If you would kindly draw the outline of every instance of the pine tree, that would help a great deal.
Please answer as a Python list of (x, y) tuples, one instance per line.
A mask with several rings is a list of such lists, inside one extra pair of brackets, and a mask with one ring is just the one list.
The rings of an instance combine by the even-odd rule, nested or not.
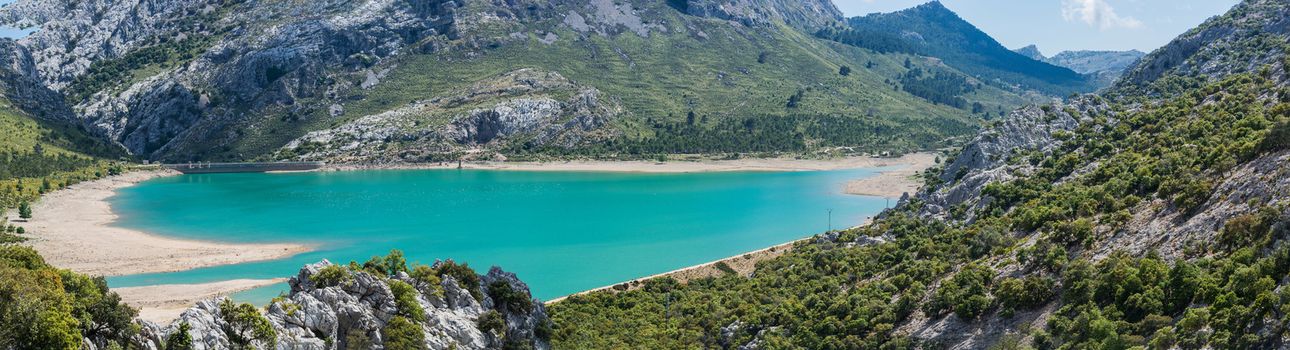
[(19, 217), (23, 219), (28, 219), (32, 218), (32, 210), (28, 202), (25, 201), (20, 203), (18, 210), (19, 212)]
[(168, 337), (167, 336), (165, 347), (166, 350), (192, 350), (193, 348), (191, 335), (189, 334), (190, 326), (187, 322), (181, 322), (177, 330)]

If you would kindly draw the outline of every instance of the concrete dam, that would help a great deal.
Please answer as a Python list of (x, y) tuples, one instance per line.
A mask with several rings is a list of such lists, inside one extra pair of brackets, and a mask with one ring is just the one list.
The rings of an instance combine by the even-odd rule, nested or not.
[(322, 162), (265, 162), (261, 163), (197, 163), (165, 164), (160, 167), (175, 170), (185, 174), (235, 173), (271, 172), (280, 171), (307, 171), (319, 169), (326, 164)]

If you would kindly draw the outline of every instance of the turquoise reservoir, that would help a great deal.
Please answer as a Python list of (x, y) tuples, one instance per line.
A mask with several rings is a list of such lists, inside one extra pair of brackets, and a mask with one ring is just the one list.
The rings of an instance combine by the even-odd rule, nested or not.
[[(493, 264), (518, 274), (538, 298), (547, 299), (739, 254), (813, 235), (827, 230), (830, 208), (835, 229), (857, 225), (886, 206), (884, 199), (843, 194), (846, 181), (874, 175), (883, 168), (832, 171), (790, 172), (726, 172), (671, 174), (462, 170), (388, 170), (270, 174), (215, 174), (174, 176), (151, 180), (123, 190), (110, 200), (119, 226), (172, 237), (241, 243), (282, 242), (310, 244), (317, 250), (282, 260), (239, 264), (168, 273), (109, 277), (109, 284), (116, 287), (182, 283), (202, 283), (241, 278), (261, 279), (292, 276), (302, 265), (328, 259), (336, 263), (361, 262), (396, 248), (404, 251), (409, 261), (430, 264), (441, 258), (467, 263), (483, 274)], [(261, 302), (287, 288), (280, 285), (239, 294), (240, 299)]]

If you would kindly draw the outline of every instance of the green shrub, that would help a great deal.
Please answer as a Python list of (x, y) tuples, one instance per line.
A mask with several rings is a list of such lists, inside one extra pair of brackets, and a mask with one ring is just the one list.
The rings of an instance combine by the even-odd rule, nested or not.
[(1050, 277), (1028, 276), (1024, 278), (1005, 278), (995, 285), (994, 294), (1000, 305), (1006, 313), (1014, 310), (1029, 309), (1041, 306), (1054, 297), (1054, 282)]
[(186, 322), (181, 322), (176, 330), (166, 338), (165, 344), (163, 349), (168, 350), (192, 350), (193, 348), (192, 339), (189, 333), (190, 329), (190, 325)]
[(424, 334), (422, 328), (412, 321), (402, 316), (394, 316), (381, 330), (381, 334), (384, 341), (384, 345), (385, 349), (396, 350), (417, 350), (426, 349)]
[(385, 257), (374, 256), (362, 265), (362, 269), (374, 274), (389, 277), (394, 276), (400, 272), (408, 272), (406, 260), (401, 250), (393, 249)]
[(257, 341), (272, 347), (276, 342), (276, 333), (271, 324), (253, 305), (245, 303), (237, 304), (228, 299), (224, 299), (219, 306), (221, 316), (226, 323), (224, 332), (234, 347), (240, 349), (248, 349), (253, 348), (252, 343)]
[(528, 313), (532, 311), (533, 305), (529, 295), (520, 291), (514, 290), (510, 284), (502, 280), (498, 280), (488, 284), (488, 294), (493, 301), (495, 306), (511, 312)]
[(441, 284), (442, 281), (438, 274), (438, 271), (426, 265), (416, 265), (409, 274), (417, 288), (421, 289), (432, 295), (443, 297), (443, 292)]
[(480, 331), (489, 334), (501, 334), (505, 332), (506, 328), (505, 320), (500, 313), (495, 310), (490, 310), (479, 316), (477, 320), (477, 326)]
[(446, 275), (452, 277), (460, 286), (468, 291), (478, 300), (483, 299), (479, 291), (481, 283), (478, 274), (465, 263), (458, 264), (451, 260), (446, 260), (436, 265), (435, 268), (438, 272), (434, 275), (442, 276)]
[(310, 277), (310, 280), (316, 284), (318, 288), (324, 288), (338, 286), (343, 283), (347, 283), (353, 279), (350, 270), (339, 265), (329, 265), (324, 267)]
[(1271, 241), (1271, 226), (1280, 219), (1280, 213), (1272, 207), (1265, 207), (1256, 212), (1238, 215), (1228, 220), (1218, 234), (1219, 243), (1229, 248), (1234, 249), (1244, 247), (1263, 247)]
[(981, 315), (991, 305), (991, 300), (988, 294), (990, 282), (993, 278), (994, 272), (988, 268), (973, 264), (968, 264), (956, 274), (942, 282), (941, 286), (936, 290), (928, 311), (932, 314), (938, 314), (945, 310), (953, 311), (956, 315), (965, 320), (971, 320)]
[(410, 285), (401, 281), (395, 280), (391, 280), (388, 284), (395, 299), (397, 309), (400, 315), (418, 323), (424, 322), (426, 318), (425, 312), (419, 303), (416, 298), (417, 294), (416, 290)]

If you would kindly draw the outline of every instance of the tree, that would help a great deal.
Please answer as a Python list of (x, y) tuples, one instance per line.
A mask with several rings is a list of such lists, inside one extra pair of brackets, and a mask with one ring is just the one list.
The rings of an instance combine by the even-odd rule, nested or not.
[(248, 349), (253, 348), (252, 343), (258, 341), (263, 344), (271, 345), (276, 343), (276, 333), (273, 329), (271, 324), (253, 305), (244, 303), (235, 305), (230, 299), (224, 299), (219, 306), (221, 316), (226, 323), (223, 330), (234, 347), (238, 349)]
[(843, 76), (849, 76), (852, 70), (849, 66), (848, 66), (843, 65), (839, 70), (839, 74)]
[(19, 217), (23, 219), (32, 219), (32, 210), (29, 203), (24, 201), (19, 204), (18, 210), (19, 212)]
[(168, 336), (166, 340), (164, 349), (169, 350), (192, 350), (193, 348), (191, 335), (189, 334), (190, 326), (187, 322), (181, 322), (176, 331)]
[(906, 58), (904, 62), (904, 67), (907, 69), (912, 69), (913, 65), (912, 66), (912, 61), (908, 58)]

